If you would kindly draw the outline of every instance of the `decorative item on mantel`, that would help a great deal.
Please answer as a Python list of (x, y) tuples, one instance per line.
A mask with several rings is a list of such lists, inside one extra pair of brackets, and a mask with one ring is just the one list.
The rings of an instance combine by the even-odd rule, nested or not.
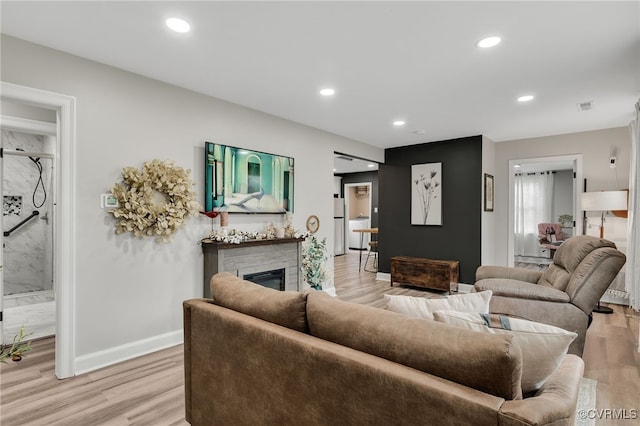
[(264, 229), (263, 234), (266, 239), (275, 239), (277, 236), (278, 231), (278, 227), (274, 224), (272, 223), (268, 223)]
[(326, 280), (326, 276), (325, 261), (327, 260), (326, 249), (326, 238), (323, 238), (321, 242), (315, 235), (311, 235), (303, 245), (303, 249), (301, 271), (306, 282), (315, 290), (323, 290), (322, 285)]
[(204, 241), (208, 240), (212, 242), (217, 242), (233, 244), (241, 244), (242, 242), (254, 240), (266, 240), (280, 238), (306, 238), (309, 234), (293, 230), (293, 234), (285, 225), (283, 237), (277, 237), (278, 229), (274, 224), (269, 223), (262, 232), (241, 230), (233, 228), (229, 229), (224, 228), (220, 229), (215, 229), (211, 231), (208, 237), (203, 240)]
[[(220, 216), (220, 226), (224, 227), (228, 225), (228, 213), (226, 210), (225, 206), (224, 206), (208, 211), (199, 211), (199, 213), (211, 218), (211, 230), (214, 231), (214, 219)], [(226, 217), (226, 222), (225, 220)]]
[[(212, 220), (212, 230), (208, 236), (201, 241), (208, 241), (235, 244), (239, 244), (246, 241), (282, 238), (288, 238), (305, 239), (311, 234), (308, 232), (303, 232), (296, 229), (292, 224), (292, 215), (287, 213), (285, 221), (282, 225), (272, 223), (268, 223), (265, 227), (262, 232), (253, 232), (236, 229), (230, 229), (223, 226), (219, 229), (214, 229)], [(220, 212), (221, 221), (225, 212), (228, 213), (224, 206), (213, 210), (212, 212), (199, 212), (213, 218), (218, 216), (214, 212)]]
[(295, 238), (304, 236), (306, 239), (306, 234), (297, 230), (293, 225), (292, 222), (292, 215), (289, 211), (286, 215), (286, 217), (285, 222), (283, 227), (284, 231), (284, 236), (287, 238)]
[(190, 171), (177, 166), (168, 161), (154, 160), (143, 163), (142, 170), (132, 167), (125, 167), (122, 172), (122, 183), (116, 183), (111, 190), (112, 195), (117, 198), (120, 206), (110, 210), (116, 220), (116, 234), (130, 232), (136, 237), (155, 236), (158, 241), (168, 242), (170, 238), (184, 222), (189, 215), (197, 215), (201, 207), (195, 199), (196, 195), (192, 190), (194, 183), (190, 178)]

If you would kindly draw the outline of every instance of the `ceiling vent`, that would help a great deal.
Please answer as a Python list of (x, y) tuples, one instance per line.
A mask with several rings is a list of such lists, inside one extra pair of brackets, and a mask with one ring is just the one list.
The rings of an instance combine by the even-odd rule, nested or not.
[(587, 102), (582, 102), (577, 104), (577, 108), (579, 112), (588, 111), (592, 109), (593, 107), (593, 101), (585, 101)]

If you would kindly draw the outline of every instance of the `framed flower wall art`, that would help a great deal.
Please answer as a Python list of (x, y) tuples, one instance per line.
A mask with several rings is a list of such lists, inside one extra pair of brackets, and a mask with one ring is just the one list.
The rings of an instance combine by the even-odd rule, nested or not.
[(411, 174), (411, 225), (442, 225), (442, 163), (438, 162), (412, 165)]

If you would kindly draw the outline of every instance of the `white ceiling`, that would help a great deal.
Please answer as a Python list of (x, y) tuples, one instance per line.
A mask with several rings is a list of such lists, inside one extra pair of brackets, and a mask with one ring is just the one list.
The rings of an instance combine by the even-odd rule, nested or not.
[[(640, 94), (640, 3), (636, 1), (618, 2), (395, 2), (243, 2), (171, 2), (163, 1), (113, 2), (1, 1), (1, 32), (163, 81), (383, 148), (481, 134), (500, 141), (624, 126), (632, 120), (633, 106)], [(164, 19), (175, 15), (190, 21), (193, 30), (185, 35), (173, 33), (164, 26)], [(487, 35), (500, 35), (504, 41), (494, 49), (480, 50), (473, 43)], [(338, 93), (330, 99), (318, 95), (319, 88), (332, 85)], [(519, 104), (515, 98), (528, 92), (537, 96), (531, 103)], [(593, 100), (593, 110), (579, 113), (576, 103)], [(391, 121), (402, 118), (408, 124), (394, 129)]]

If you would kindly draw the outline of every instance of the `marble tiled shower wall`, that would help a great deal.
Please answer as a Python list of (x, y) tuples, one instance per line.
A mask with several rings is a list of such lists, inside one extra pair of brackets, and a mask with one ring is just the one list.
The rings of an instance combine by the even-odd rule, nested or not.
[[(43, 169), (42, 176), (46, 193), (46, 201), (41, 208), (34, 208), (33, 196), (39, 177), (37, 165), (27, 157), (6, 154), (3, 159), (3, 231), (7, 231), (37, 210), (40, 214), (29, 221), (9, 236), (4, 237), (3, 259), (4, 269), (4, 291), (5, 295), (47, 290), (51, 290), (53, 281), (53, 253), (51, 204), (53, 199), (51, 179), (52, 173), (52, 159), (40, 158)], [(46, 145), (48, 141), (46, 137), (2, 130), (2, 146), (8, 150), (22, 149), (28, 152), (47, 152)], [(45, 199), (41, 184), (35, 193), (35, 202), (39, 205)]]

